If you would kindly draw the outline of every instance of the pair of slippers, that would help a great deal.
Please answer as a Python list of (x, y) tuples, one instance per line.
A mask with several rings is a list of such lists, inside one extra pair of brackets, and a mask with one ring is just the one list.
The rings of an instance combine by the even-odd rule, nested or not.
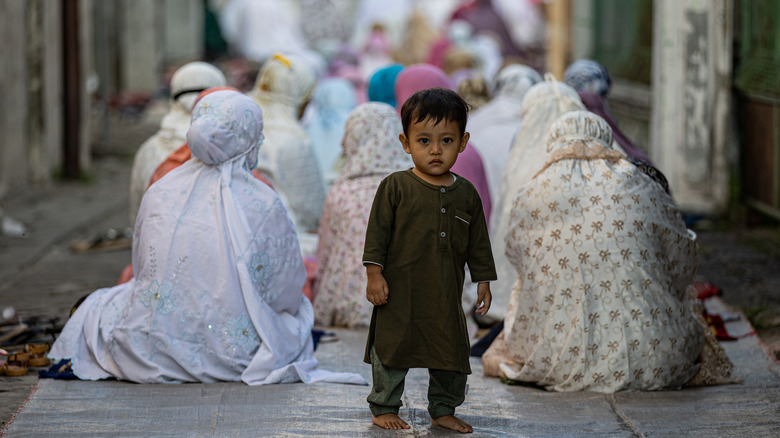
[(28, 371), (28, 367), (44, 367), (49, 365), (50, 361), (46, 355), (50, 348), (49, 344), (27, 344), (23, 351), (15, 352), (8, 354), (7, 360), (0, 367), (0, 375), (17, 377), (27, 375)]

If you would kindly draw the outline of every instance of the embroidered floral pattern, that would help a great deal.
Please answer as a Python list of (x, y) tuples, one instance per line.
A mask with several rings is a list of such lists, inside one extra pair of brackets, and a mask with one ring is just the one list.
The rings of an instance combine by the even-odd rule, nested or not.
[[(518, 280), (513, 290), (505, 326), (504, 337), (514, 364), (500, 365), (508, 378), (535, 383), (560, 391), (588, 390), (610, 393), (624, 388), (649, 390), (679, 386), (690, 380), (699, 368), (697, 362), (704, 340), (701, 324), (696, 321), (686, 289), (696, 269), (696, 245), (686, 229), (676, 206), (660, 186), (625, 160), (564, 158), (553, 163), (537, 177), (518, 190), (506, 238), (506, 255), (516, 269)], [(551, 128), (549, 151), (567, 150), (574, 141), (580, 146), (594, 144), (603, 149), (611, 143), (610, 127), (603, 120), (586, 112), (573, 112), (560, 117)]]
[(153, 280), (146, 290), (141, 293), (140, 301), (144, 306), (153, 310), (164, 314), (168, 314), (176, 308), (175, 297), (172, 293), (173, 285), (167, 282), (160, 283), (156, 280)]
[(273, 268), (270, 262), (270, 256), (266, 253), (262, 253), (260, 254), (253, 254), (247, 266), (254, 285), (262, 290), (266, 288), (273, 274)]
[(230, 320), (227, 324), (228, 333), (234, 343), (242, 348), (246, 351), (253, 351), (261, 341), (254, 326), (246, 313), (237, 318)]

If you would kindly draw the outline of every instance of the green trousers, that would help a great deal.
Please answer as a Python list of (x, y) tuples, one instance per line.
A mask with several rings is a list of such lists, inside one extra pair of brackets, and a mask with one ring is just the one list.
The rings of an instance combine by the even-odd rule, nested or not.
[[(390, 368), (382, 364), (372, 346), (370, 352), (370, 357), (372, 365), (373, 387), (367, 399), (371, 412), (375, 416), (391, 413), (398, 414), (399, 409), (402, 405), (401, 399), (404, 389), (405, 377), (409, 369)], [(456, 407), (462, 404), (465, 399), (465, 394), (467, 375), (456, 371), (429, 369), (428, 412), (433, 419), (448, 415), (453, 415)]]

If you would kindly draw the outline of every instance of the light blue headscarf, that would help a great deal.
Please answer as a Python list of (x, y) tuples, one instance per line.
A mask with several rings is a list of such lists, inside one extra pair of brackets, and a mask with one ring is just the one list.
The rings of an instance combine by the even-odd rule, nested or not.
[(598, 94), (605, 97), (611, 85), (611, 79), (609, 74), (605, 67), (596, 61), (586, 59), (582, 59), (575, 62), (568, 67), (564, 75), (564, 82), (573, 88), (577, 91), (584, 91)]
[(396, 103), (394, 87), (397, 77), (403, 68), (402, 64), (392, 64), (376, 71), (370, 78), (368, 89), (368, 97), (369, 101), (382, 102), (395, 107)]
[(342, 142), (346, 121), (352, 109), (357, 105), (354, 86), (347, 80), (339, 78), (327, 78), (320, 81), (313, 94), (312, 103), (314, 107), (314, 113), (304, 126), (310, 139), (327, 186), (337, 175), (333, 173), (334, 165), (342, 153)]

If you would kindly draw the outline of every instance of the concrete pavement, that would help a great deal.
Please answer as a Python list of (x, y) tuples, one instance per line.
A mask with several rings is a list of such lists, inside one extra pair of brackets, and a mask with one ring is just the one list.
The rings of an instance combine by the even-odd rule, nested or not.
[[(409, 373), (400, 414), (413, 428), (406, 431), (386, 431), (372, 426), (365, 398), (368, 392), (367, 386), (328, 384), (289, 384), (252, 387), (238, 383), (162, 385), (141, 385), (115, 381), (84, 382), (42, 379), (30, 399), (6, 431), (7, 437), (82, 436), (284, 436), (288, 437), (309, 436), (450, 436), (455, 434), (432, 426), (426, 410), (427, 371), (417, 369)], [(467, 398), (457, 413), (475, 428), (474, 436), (544, 436), (623, 437), (664, 436), (771, 437), (780, 435), (780, 367), (770, 361), (759, 346), (755, 336), (725, 346), (744, 383), (728, 385), (653, 392), (623, 392), (605, 395), (591, 392), (553, 393), (525, 386), (510, 386), (483, 375), (480, 359), (473, 358)], [(335, 330), (341, 341), (321, 345), (316, 354), (323, 369), (358, 372), (370, 380), (370, 367), (362, 362), (366, 330)], [(735, 334), (750, 328), (743, 322), (731, 327)]]
[[(390, 434), (371, 426), (365, 399), (367, 388), (341, 385), (289, 385), (250, 387), (238, 384), (136, 385), (113, 381), (93, 382), (38, 380), (33, 374), (23, 378), (0, 377), (0, 419), (4, 427), (32, 392), (32, 396), (5, 433), (10, 436), (87, 435), (199, 436), (318, 435), (384, 436)], [(744, 384), (651, 393), (621, 393), (610, 396), (590, 393), (556, 394), (520, 386), (507, 386), (481, 375), (481, 363), (474, 359), (468, 399), (461, 412), (481, 436), (650, 436), (695, 435), (726, 436), (780, 436), (780, 373), (755, 336), (723, 345), (737, 366), (737, 375), (746, 380)], [(127, 198), (130, 164), (127, 153), (97, 159), (91, 182), (59, 182), (2, 200), (5, 211), (26, 224), (29, 234), (23, 238), (0, 237), (0, 306), (13, 305), (21, 316), (58, 316), (64, 321), (75, 299), (96, 289), (114, 284), (122, 268), (130, 261), (130, 250), (78, 253), (70, 252), (70, 241), (112, 228), (121, 229), (128, 225)], [(700, 276), (724, 288), (724, 299), (731, 304), (753, 306), (771, 312), (780, 301), (780, 265), (768, 242), (769, 251), (750, 241), (751, 233), (698, 229), (701, 252)], [(370, 369), (361, 362), (364, 331), (340, 331), (341, 342), (322, 345), (317, 355), (325, 369), (356, 371), (370, 378)], [(437, 436), (444, 433), (429, 426), (425, 406), (425, 371), (411, 373), (403, 413), (415, 428), (401, 433), (405, 436)], [(744, 326), (731, 326), (735, 330), (748, 330)]]

